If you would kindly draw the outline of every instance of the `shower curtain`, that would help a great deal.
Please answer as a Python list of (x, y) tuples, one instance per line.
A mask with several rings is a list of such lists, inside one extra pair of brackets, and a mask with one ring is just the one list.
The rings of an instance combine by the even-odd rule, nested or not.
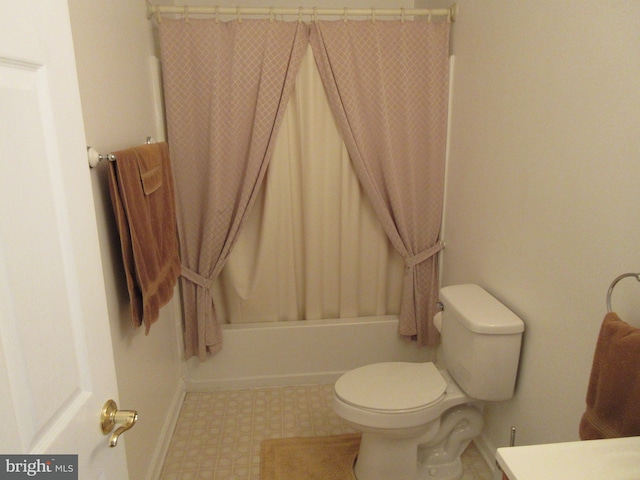
[(310, 46), (300, 66), (264, 181), (257, 199), (247, 216), (225, 266), (213, 285), (213, 296), (219, 322), (231, 324), (345, 318), (399, 314), (403, 268), (403, 260), (390, 243), (372, 207), (359, 182), (330, 108)]
[[(225, 23), (193, 19), (189, 22), (164, 20), (160, 26), (169, 136), (178, 196), (178, 222), (182, 254), (186, 357), (198, 354), (201, 358), (220, 349), (221, 334), (211, 293), (212, 282), (226, 262), (247, 210), (252, 206), (264, 175), (294, 76), (310, 32), (304, 24), (262, 20), (248, 20)], [(400, 334), (434, 346), (438, 338), (431, 321), (437, 297), (437, 263), (435, 254), (442, 247), (438, 239), (442, 206), (448, 91), (448, 23), (385, 21), (321, 22), (312, 24), (310, 38), (318, 68), (355, 171), (395, 249), (404, 257)], [(188, 49), (194, 46), (210, 58), (204, 61)], [(195, 80), (204, 92), (187, 95)], [(238, 84), (251, 83), (253, 90), (241, 91)], [(238, 78), (252, 78), (252, 82), (238, 82)], [(262, 98), (271, 100), (267, 107), (263, 107)], [(205, 40), (195, 40), (200, 33)]]
[(437, 253), (442, 247), (439, 237), (443, 204), (448, 96), (448, 56), (449, 22), (440, 23), (388, 21), (380, 22), (363, 21), (359, 22), (317, 22), (312, 25), (310, 39), (321, 76), (357, 174), (374, 207), (391, 242), (405, 260), (405, 265), (399, 331), (400, 335), (416, 338), (419, 344), (435, 346), (439, 335), (431, 320), (437, 310)]
[(305, 25), (297, 23), (248, 20), (223, 23), (212, 20), (164, 20), (159, 24), (169, 142), (176, 185), (178, 230), (181, 250), (185, 354), (187, 358), (197, 354), (202, 360), (221, 349), (222, 333), (217, 319), (211, 293), (212, 282), (222, 269), (235, 240), (244, 216), (254, 201), (269, 161), (275, 138), (299, 64), (308, 42)]

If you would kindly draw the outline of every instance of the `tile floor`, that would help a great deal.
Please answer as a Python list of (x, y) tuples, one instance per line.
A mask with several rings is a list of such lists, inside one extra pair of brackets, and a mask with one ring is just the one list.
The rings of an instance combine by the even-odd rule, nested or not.
[[(236, 480), (260, 480), (260, 443), (263, 439), (302, 436), (324, 436), (352, 432), (332, 411), (331, 404), (333, 385), (308, 385), (284, 387), (241, 390), (188, 393), (185, 400), (167, 455), (160, 480), (189, 480), (193, 479)], [(465, 473), (462, 480), (493, 480), (492, 474), (476, 448), (472, 443), (463, 455)]]

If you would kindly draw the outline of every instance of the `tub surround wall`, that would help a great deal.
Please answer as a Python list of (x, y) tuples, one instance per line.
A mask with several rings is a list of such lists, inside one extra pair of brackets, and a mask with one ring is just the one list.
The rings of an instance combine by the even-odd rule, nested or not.
[[(446, 211), (446, 247), (443, 264), (443, 285), (471, 282), (482, 285), (523, 319), (526, 325), (516, 396), (510, 401), (486, 405), (485, 444), (492, 448), (509, 445), (510, 426), (517, 426), (516, 445), (577, 440), (579, 419), (585, 407), (585, 396), (597, 335), (605, 313), (605, 298), (610, 282), (620, 273), (640, 270), (640, 219), (638, 211), (637, 180), (640, 176), (640, 64), (637, 33), (640, 22), (640, 3), (636, 1), (588, 0), (560, 2), (549, 0), (509, 1), (459, 0), (460, 13), (453, 29), (453, 51), (456, 61)], [(639, 303), (640, 287), (632, 280), (614, 293), (613, 307), (630, 323), (640, 327)], [(440, 7), (450, 2), (418, 0), (416, 7)]]
[[(140, 417), (135, 427), (123, 435), (130, 479), (157, 479), (184, 394), (181, 372), (181, 357), (176, 323), (180, 313), (175, 299), (161, 310), (160, 319), (152, 327), (149, 336), (144, 336), (144, 329), (133, 330), (117, 231), (109, 198), (106, 161), (91, 172), (99, 233), (119, 393), (118, 406), (124, 409), (137, 409)], [(69, 4), (87, 143), (103, 154), (143, 143), (150, 134), (160, 140), (163, 134), (154, 101), (153, 69), (157, 66), (153, 60), (155, 53), (152, 25), (146, 18), (144, 1), (117, 0), (108, 2), (96, 0), (70, 0)]]

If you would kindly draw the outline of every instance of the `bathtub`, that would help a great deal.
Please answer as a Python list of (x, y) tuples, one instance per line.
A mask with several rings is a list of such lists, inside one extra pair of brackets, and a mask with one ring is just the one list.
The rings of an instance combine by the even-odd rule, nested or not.
[(436, 350), (416, 346), (415, 342), (407, 342), (397, 336), (398, 316), (385, 316), (328, 320), (258, 323), (223, 326), (223, 348), (219, 353), (202, 363), (196, 356), (185, 362), (185, 384), (187, 391), (201, 391), (221, 389), (235, 389), (274, 386), (333, 383), (343, 372), (367, 364), (386, 361), (426, 362), (434, 359)]

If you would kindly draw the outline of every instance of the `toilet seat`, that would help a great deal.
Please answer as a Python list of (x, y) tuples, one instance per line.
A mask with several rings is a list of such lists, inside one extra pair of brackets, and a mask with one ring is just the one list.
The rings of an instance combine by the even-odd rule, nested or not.
[(335, 385), (335, 394), (342, 402), (357, 408), (379, 413), (408, 413), (422, 410), (441, 401), (447, 388), (447, 383), (433, 363), (388, 362), (369, 365), (351, 370), (339, 378)]

